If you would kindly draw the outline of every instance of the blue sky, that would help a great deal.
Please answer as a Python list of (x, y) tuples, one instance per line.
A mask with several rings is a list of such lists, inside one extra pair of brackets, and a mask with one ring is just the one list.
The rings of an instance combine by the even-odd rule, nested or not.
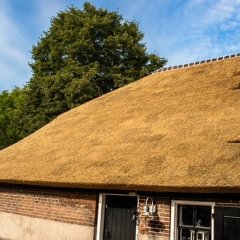
[[(168, 59), (168, 65), (180, 64), (240, 52), (240, 0), (92, 0), (91, 2), (98, 7), (102, 7), (119, 12), (126, 20), (136, 20), (139, 24), (140, 29), (145, 35), (144, 42), (145, 42), (149, 52), (159, 53), (157, 54)], [(31, 70), (28, 64), (31, 60), (31, 47), (36, 44), (43, 31), (47, 31), (50, 25), (50, 18), (56, 16), (58, 11), (65, 10), (68, 6), (73, 5), (81, 8), (84, 1), (80, 0), (0, 0), (0, 91), (5, 89), (10, 90), (17, 86), (22, 86), (31, 78)]]

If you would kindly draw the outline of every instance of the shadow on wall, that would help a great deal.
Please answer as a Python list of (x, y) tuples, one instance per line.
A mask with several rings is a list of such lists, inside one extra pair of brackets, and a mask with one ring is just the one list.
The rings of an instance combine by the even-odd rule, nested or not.
[(156, 233), (165, 231), (166, 228), (163, 222), (161, 222), (159, 216), (157, 215), (149, 217), (150, 216), (141, 216), (140, 214), (139, 219), (140, 217), (140, 221), (139, 228), (140, 226), (142, 231), (144, 227), (145, 228), (144, 231), (147, 230), (147, 232), (151, 232), (152, 233), (156, 232)]
[(142, 235), (149, 236), (145, 239), (158, 240), (163, 238), (161, 237), (169, 237), (170, 231), (170, 205), (167, 201), (163, 200), (160, 200), (154, 201), (155, 207), (156, 205), (156, 210), (154, 214), (150, 215), (145, 215), (144, 212), (145, 199), (143, 198), (144, 199), (140, 199), (139, 206), (139, 224), (138, 229), (140, 234)]

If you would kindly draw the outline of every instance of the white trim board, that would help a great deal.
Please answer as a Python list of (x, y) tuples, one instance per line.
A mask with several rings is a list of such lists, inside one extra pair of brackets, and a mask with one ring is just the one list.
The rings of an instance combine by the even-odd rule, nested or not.
[(96, 240), (103, 240), (103, 232), (104, 222), (105, 210), (106, 194), (99, 194), (98, 212), (97, 223), (97, 229)]

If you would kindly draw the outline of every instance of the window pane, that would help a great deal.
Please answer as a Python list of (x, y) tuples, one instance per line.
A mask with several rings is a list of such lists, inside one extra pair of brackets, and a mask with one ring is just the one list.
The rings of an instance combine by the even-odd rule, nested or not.
[(210, 235), (209, 231), (198, 231), (196, 234), (196, 240), (210, 240)]
[(196, 221), (195, 225), (198, 227), (210, 227), (211, 225), (211, 207), (199, 206), (197, 207), (196, 208)]
[(179, 223), (180, 225), (184, 225), (193, 226), (194, 222), (193, 217), (194, 216), (193, 213), (193, 206), (180, 206), (179, 213), (180, 213), (179, 216)]
[(194, 240), (195, 232), (194, 230), (184, 229), (180, 229), (180, 238), (178, 239), (183, 240)]
[(207, 206), (185, 205), (178, 205), (178, 240), (211, 240), (211, 206)]

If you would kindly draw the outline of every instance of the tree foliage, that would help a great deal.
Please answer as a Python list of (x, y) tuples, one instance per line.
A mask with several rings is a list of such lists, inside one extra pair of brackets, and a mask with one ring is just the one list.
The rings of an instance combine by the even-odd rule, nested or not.
[(24, 111), (24, 107), (26, 98), (25, 92), (19, 88), (15, 88), (12, 92), (4, 91), (0, 94), (0, 149), (12, 144), (21, 139), (24, 135), (22, 128), (21, 130), (22, 116)]
[[(124, 20), (117, 12), (111, 12), (103, 8), (98, 9), (90, 3), (85, 3), (82, 9), (71, 7), (64, 11), (59, 12), (56, 17), (52, 18), (50, 27), (48, 31), (43, 33), (37, 44), (32, 49), (32, 61), (30, 65), (32, 69), (32, 77), (24, 89), (24, 103), (25, 107), (21, 117), (21, 131), (16, 126), (8, 125), (4, 131), (7, 131), (0, 141), (0, 145), (7, 145), (31, 133), (50, 121), (58, 115), (72, 108), (101, 95), (125, 85), (151, 73), (154, 70), (161, 67), (166, 63), (166, 59), (162, 58), (155, 54), (149, 54), (143, 41), (143, 34), (140, 30), (136, 22)], [(22, 96), (19, 89), (15, 89), (12, 93), (4, 92), (1, 95), (3, 105), (9, 106), (10, 112), (2, 115), (3, 117), (0, 128), (2, 131), (11, 117), (18, 118), (21, 111), (18, 106), (22, 100)], [(11, 103), (11, 94), (20, 94), (16, 99), (17, 103)], [(13, 129), (12, 134), (11, 131), (6, 129)]]
[(87, 101), (132, 82), (150, 73), (154, 70), (163, 66), (167, 61), (161, 58), (156, 55), (147, 53), (145, 45), (142, 43), (143, 37), (143, 33), (138, 29), (138, 25), (134, 22), (125, 21), (122, 16), (115, 12), (110, 12), (105, 9), (97, 9), (89, 3), (85, 3), (82, 10), (72, 7), (65, 11), (59, 13), (56, 17), (52, 19), (49, 31), (45, 32), (36, 46), (33, 46), (32, 53), (33, 61), (31, 64), (33, 76), (29, 83), (29, 89), (31, 96), (32, 105), (34, 109), (40, 109), (43, 124), (63, 112)]

